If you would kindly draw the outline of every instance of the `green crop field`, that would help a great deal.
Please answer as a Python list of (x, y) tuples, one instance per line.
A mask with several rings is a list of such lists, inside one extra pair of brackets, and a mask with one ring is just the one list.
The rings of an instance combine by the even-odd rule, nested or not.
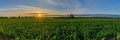
[(16, 18), (14, 19), (0, 19), (0, 39), (3, 40), (111, 40), (109, 39), (114, 40), (120, 40), (120, 19), (111, 19), (109, 18), (110, 19), (105, 18), (107, 19), (103, 18), (84, 18), (68, 19), (42, 19), (26, 18)]

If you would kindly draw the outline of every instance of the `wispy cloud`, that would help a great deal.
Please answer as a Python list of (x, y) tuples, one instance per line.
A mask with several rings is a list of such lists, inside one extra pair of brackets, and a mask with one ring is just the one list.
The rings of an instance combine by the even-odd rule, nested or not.
[(58, 12), (53, 10), (41, 8), (31, 6), (19, 5), (15, 5), (14, 7), (4, 8), (0, 9), (0, 12), (5, 15), (20, 15), (24, 14), (22, 15), (29, 13), (42, 13), (53, 14), (57, 14)]
[(84, 6), (88, 6), (89, 8), (90, 4), (92, 6), (97, 3), (94, 3), (98, 0), (47, 0), (48, 2), (49, 3), (53, 5), (66, 7), (77, 7), (75, 6), (79, 7)]
[(59, 5), (57, 3), (52, 0), (47, 0), (50, 4), (57, 5)]
[[(3, 13), (22, 13), (20, 12), (24, 13), (28, 13), (33, 12), (35, 13), (38, 12), (40, 12), (38, 13), (43, 12), (51, 14), (79, 14), (86, 13), (90, 13), (90, 10), (86, 8), (84, 8), (84, 5), (88, 5), (92, 6), (93, 3), (94, 5), (94, 0), (88, 0), (82, 2), (82, 0), (34, 0), (37, 1), (38, 4), (34, 4), (34, 6), (32, 5), (27, 6), (29, 5), (14, 5), (11, 7), (4, 8), (0, 8), (0, 12)], [(59, 10), (63, 9), (62, 10), (62, 11)], [(84, 2), (85, 4), (82, 3)], [(58, 10), (53, 10), (56, 9)], [(62, 8), (61, 9), (61, 7), (62, 7)], [(53, 9), (52, 10), (52, 8), (53, 8)]]
[(1, 8), (0, 11), (5, 11), (14, 10), (18, 10), (22, 8)]
[(81, 4), (78, 0), (47, 0), (48, 2), (49, 3), (53, 5), (65, 7), (69, 7), (70, 9), (70, 7), (75, 8), (77, 6), (79, 6), (80, 8)]

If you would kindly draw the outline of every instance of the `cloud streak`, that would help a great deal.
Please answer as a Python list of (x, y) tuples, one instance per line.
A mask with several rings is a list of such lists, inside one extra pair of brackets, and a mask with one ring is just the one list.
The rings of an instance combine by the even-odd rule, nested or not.
[(47, 0), (50, 4), (57, 5), (59, 4), (56, 3), (52, 0)]
[(33, 13), (31, 12), (35, 13), (38, 13), (43, 12), (51, 14), (77, 14), (90, 13), (90, 10), (84, 7), (84, 5), (88, 5), (92, 6), (92, 5), (94, 1), (95, 0), (88, 0), (84, 1), (80, 0), (37, 0), (37, 3), (39, 4), (34, 4), (34, 6), (32, 5), (27, 6), (29, 5), (14, 5), (11, 7), (4, 8), (0, 8), (0, 12), (3, 13)]
[(19, 16), (17, 15), (22, 15), (30, 13), (43, 13), (52, 14), (56, 14), (60, 12), (58, 12), (53, 10), (40, 8), (31, 6), (19, 5), (15, 5), (14, 7), (4, 8), (0, 9), (0, 11), (2, 14), (3, 15), (9, 15), (13, 16), (14, 15)]
[[(80, 12), (80, 10), (85, 12), (86, 10), (88, 12), (88, 8), (93, 7), (94, 6), (96, 1), (94, 0), (47, 0), (49, 4), (50, 2), (50, 4), (55, 6), (59, 6), (63, 7), (63, 10), (71, 12), (71, 11), (75, 11), (79, 10)], [(85, 10), (83, 10), (84, 8)], [(59, 10), (59, 9), (58, 8), (58, 10)]]
[(48, 0), (48, 4), (49, 3), (53, 5), (65, 7), (70, 7), (68, 8), (72, 7), (75, 8), (73, 7), (79, 6), (80, 8), (81, 4), (78, 0)]

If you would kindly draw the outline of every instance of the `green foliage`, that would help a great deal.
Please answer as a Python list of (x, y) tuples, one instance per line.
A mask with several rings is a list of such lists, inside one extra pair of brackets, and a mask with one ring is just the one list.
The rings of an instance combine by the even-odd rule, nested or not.
[[(89, 19), (91, 18), (86, 18), (70, 19), (38, 19), (40, 20), (29, 18), (20, 18), (18, 19), (0, 19), (0, 35), (3, 35), (1, 36), (0, 37), (6, 36), (5, 37), (5, 38), (11, 40), (9, 39), (14, 40), (12, 39), (17, 40), (105, 40), (117, 38), (120, 39), (120, 21), (119, 21), (120, 19), (105, 19), (93, 18)], [(3, 39), (2, 37), (1, 39)]]

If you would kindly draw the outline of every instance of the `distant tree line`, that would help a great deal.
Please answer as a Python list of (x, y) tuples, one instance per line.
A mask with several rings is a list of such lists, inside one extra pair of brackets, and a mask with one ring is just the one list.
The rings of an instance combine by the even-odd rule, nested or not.
[[(17, 18), (35, 18), (35, 16), (16, 16), (10, 17), (0, 16), (0, 19), (4, 19)], [(57, 18), (64, 19), (68, 19), (75, 18), (73, 14), (68, 14), (70, 15), (62, 15), (59, 17), (45, 17), (48, 18)]]

